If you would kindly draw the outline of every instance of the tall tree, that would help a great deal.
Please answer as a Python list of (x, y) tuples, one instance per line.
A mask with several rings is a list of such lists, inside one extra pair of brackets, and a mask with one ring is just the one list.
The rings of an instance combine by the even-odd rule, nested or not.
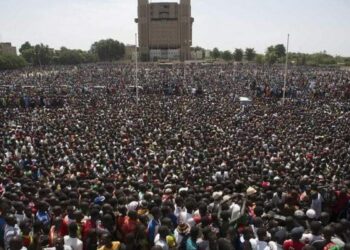
[(344, 62), (346, 66), (350, 66), (350, 58), (346, 58), (345, 57)]
[(0, 53), (0, 70), (8, 70), (22, 68), (26, 66), (26, 62), (24, 58), (21, 56), (14, 55), (8, 54), (4, 54)]
[(33, 48), (31, 44), (27, 41), (23, 44), (22, 44), (19, 50), (20, 53), (22, 54), (24, 50), (30, 49)]
[(245, 53), (245, 57), (247, 61), (252, 61), (254, 60), (256, 56), (256, 52), (255, 52), (254, 48), (246, 48)]
[(211, 57), (214, 59), (216, 59), (220, 57), (220, 50), (219, 52), (218, 48), (214, 48), (212, 52), (211, 53)]
[(29, 49), (25, 49), (21, 51), (21, 54), (26, 61), (31, 64), (33, 64), (34, 60), (34, 48), (27, 48)]
[(221, 56), (223, 60), (227, 61), (231, 61), (233, 58), (232, 53), (230, 51), (227, 50), (221, 53), (223, 54)]
[(61, 48), (61, 50), (57, 52), (57, 60), (59, 64), (79, 64), (84, 62), (84, 58), (82, 54), (79, 50), (69, 50), (65, 48)]
[(243, 56), (244, 54), (242, 49), (235, 49), (234, 54), (233, 52), (233, 57), (236, 62), (241, 62), (243, 60)]
[(33, 65), (47, 65), (51, 63), (53, 58), (54, 53), (53, 50), (48, 47), (48, 45), (40, 44), (34, 45), (36, 46), (31, 46), (29, 42), (27, 42), (21, 46), (20, 50), (21, 54), (25, 60)]
[(265, 59), (264, 57), (265, 56), (261, 54), (257, 54), (255, 58), (256, 63), (259, 64), (263, 64)]
[(108, 40), (101, 40), (97, 42), (94, 43), (91, 47), (91, 52), (96, 54), (98, 57), (100, 61), (112, 61), (121, 59), (124, 56), (125, 52), (125, 45), (116, 40), (110, 39), (106, 39)]
[(276, 55), (279, 58), (281, 58), (286, 56), (286, 49), (284, 45), (282, 44), (277, 44), (274, 48)]
[(272, 64), (276, 63), (278, 59), (278, 57), (274, 46), (269, 46), (266, 51), (265, 55), (265, 59), (267, 63)]
[(49, 49), (48, 45), (39, 44), (34, 46), (34, 62), (33, 60), (34, 65), (47, 65), (51, 63), (53, 56), (53, 49)]

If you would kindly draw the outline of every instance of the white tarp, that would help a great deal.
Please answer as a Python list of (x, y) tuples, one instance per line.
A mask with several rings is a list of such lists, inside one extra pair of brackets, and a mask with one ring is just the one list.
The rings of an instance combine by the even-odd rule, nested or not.
[(250, 98), (246, 97), (239, 97), (240, 105), (243, 106), (247, 106), (251, 105), (252, 100)]
[(239, 97), (239, 101), (242, 102), (251, 102), (251, 99), (247, 97)]

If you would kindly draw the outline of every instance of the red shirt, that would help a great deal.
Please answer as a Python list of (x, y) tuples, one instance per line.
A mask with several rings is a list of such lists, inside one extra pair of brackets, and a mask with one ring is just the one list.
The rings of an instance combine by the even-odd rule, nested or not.
[(124, 216), (120, 215), (122, 216), (117, 217), (117, 222), (116, 220), (117, 228), (120, 229), (121, 229), (127, 217), (128, 216)]
[(122, 226), (121, 230), (124, 237), (129, 234), (135, 232), (136, 228), (137, 224), (138, 226), (138, 221), (133, 220), (128, 217), (126, 217), (126, 218), (123, 225)]
[(304, 248), (305, 244), (299, 241), (287, 240), (285, 242), (284, 240), (283, 249), (286, 250), (302, 250)]
[(82, 236), (83, 242), (85, 242), (88, 236), (89, 231), (92, 229), (98, 228), (97, 227), (97, 226), (96, 222), (95, 222), (90, 219), (86, 220), (82, 225)]
[(350, 195), (348, 194), (342, 194), (338, 191), (336, 191), (337, 199), (334, 206), (333, 205), (333, 210), (335, 213), (339, 213), (344, 209), (345, 209), (350, 199)]

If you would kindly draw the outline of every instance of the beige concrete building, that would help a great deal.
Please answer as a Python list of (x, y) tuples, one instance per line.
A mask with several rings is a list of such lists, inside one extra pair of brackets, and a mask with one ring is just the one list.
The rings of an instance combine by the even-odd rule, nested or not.
[(125, 52), (124, 59), (126, 60), (130, 60), (134, 61), (135, 59), (136, 52), (135, 49), (135, 45), (126, 45), (125, 48)]
[(138, 23), (139, 45), (141, 58), (147, 56), (151, 60), (157, 57), (157, 59), (188, 60), (191, 58), (191, 53), (190, 49), (192, 44), (192, 25), (194, 20), (191, 16), (191, 0), (180, 0), (180, 3), (169, 2), (151, 3), (147, 0), (138, 0), (138, 18), (134, 20)]
[(12, 46), (11, 43), (7, 43), (8, 42), (4, 43), (0, 43), (0, 53), (15, 55), (17, 55), (16, 48), (17, 47)]

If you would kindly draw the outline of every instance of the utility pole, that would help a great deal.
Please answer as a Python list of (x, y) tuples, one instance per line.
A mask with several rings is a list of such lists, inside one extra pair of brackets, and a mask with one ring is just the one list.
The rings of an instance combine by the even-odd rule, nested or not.
[(139, 95), (138, 91), (139, 93), (138, 84), (138, 52), (137, 43), (138, 45), (137, 40), (137, 33), (135, 33), (135, 80), (136, 96), (136, 102), (138, 107), (139, 101)]
[(289, 40), (290, 36), (288, 33), (287, 42), (286, 58), (285, 64), (285, 68), (284, 81), (283, 96), (283, 105), (285, 104), (285, 100), (286, 88), (287, 80), (288, 64), (288, 58), (289, 44)]

